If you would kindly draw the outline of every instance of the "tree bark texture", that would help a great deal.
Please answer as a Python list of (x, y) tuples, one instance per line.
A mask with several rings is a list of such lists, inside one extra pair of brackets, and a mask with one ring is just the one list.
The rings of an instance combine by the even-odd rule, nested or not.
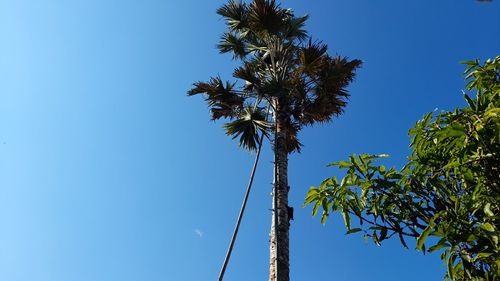
[(269, 281), (289, 281), (289, 230), (290, 226), (288, 210), (288, 191), (289, 191), (287, 175), (288, 153), (286, 139), (287, 134), (285, 125), (286, 115), (281, 109), (279, 100), (275, 104), (275, 141), (274, 146), (275, 160), (273, 197), (273, 213), (276, 210), (276, 216), (273, 214), (270, 236), (270, 270)]

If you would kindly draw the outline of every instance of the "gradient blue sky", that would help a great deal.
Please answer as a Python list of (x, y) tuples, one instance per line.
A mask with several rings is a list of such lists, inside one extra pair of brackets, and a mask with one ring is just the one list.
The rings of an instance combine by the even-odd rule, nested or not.
[[(0, 280), (12, 281), (215, 280), (227, 246), (254, 156), (238, 148), (236, 143), (225, 136), (220, 123), (212, 123), (202, 98), (188, 98), (185, 94), (193, 82), (218, 74), (229, 79), (235, 64), (228, 55), (219, 55), (215, 48), (224, 25), (214, 11), (225, 1), (120, 1), (88, 0), (56, 1), (0, 0)], [(329, 45), (331, 52), (363, 60), (364, 64), (350, 90), (352, 97), (344, 115), (330, 124), (306, 129), (301, 133), (303, 153), (290, 156), (291, 203), (296, 209), (291, 234), (291, 280), (408, 280), (442, 280), (444, 269), (437, 254), (424, 256), (413, 250), (403, 250), (398, 241), (389, 241), (380, 247), (364, 242), (361, 235), (346, 236), (340, 217), (333, 218), (324, 226), (300, 206), (308, 187), (337, 172), (324, 166), (353, 153), (388, 153), (393, 156), (384, 163), (400, 167), (408, 150), (407, 130), (426, 112), (463, 105), (460, 91), (463, 85), (461, 60), (492, 57), (500, 52), (500, 2), (480, 3), (473, 0), (377, 1), (365, 0), (284, 1), (282, 6), (291, 7), (300, 15), (307, 13), (312, 17), (307, 26), (311, 34)], [(225, 280), (266, 280), (268, 272), (268, 236), (270, 224), (272, 160), (270, 148), (266, 145), (239, 238)]]

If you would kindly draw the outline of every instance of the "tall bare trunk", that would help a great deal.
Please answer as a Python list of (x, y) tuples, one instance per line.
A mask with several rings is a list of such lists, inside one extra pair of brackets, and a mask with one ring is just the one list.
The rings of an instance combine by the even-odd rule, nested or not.
[(275, 168), (273, 196), (273, 211), (276, 212), (272, 219), (272, 223), (270, 235), (270, 270), (269, 281), (289, 281), (289, 232), (290, 224), (289, 220), (288, 193), (289, 190), (287, 176), (288, 153), (286, 139), (287, 134), (285, 125), (286, 115), (281, 109), (280, 103), (278, 100), (275, 104), (275, 115), (274, 115), (276, 127), (274, 148), (275, 158)]

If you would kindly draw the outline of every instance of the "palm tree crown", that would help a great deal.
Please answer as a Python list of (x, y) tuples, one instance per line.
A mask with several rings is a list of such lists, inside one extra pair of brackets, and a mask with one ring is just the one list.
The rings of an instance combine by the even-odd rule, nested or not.
[(286, 145), (288, 153), (300, 150), (301, 144), (297, 137), (299, 130), (304, 126), (320, 122), (325, 122), (342, 113), (349, 94), (346, 88), (353, 79), (355, 69), (362, 65), (360, 60), (349, 60), (344, 57), (328, 55), (326, 43), (311, 40), (304, 28), (308, 16), (296, 17), (291, 9), (283, 9), (273, 0), (255, 0), (248, 4), (241, 1), (231, 0), (216, 11), (226, 20), (228, 30), (222, 34), (218, 47), (221, 53), (231, 53), (234, 59), (241, 61), (241, 66), (234, 70), (233, 76), (243, 81), (241, 84), (228, 82), (224, 83), (220, 77), (211, 78), (209, 82), (197, 82), (187, 95), (205, 94), (213, 120), (226, 117), (231, 121), (224, 126), (229, 136), (240, 137), (240, 145), (249, 149), (255, 149), (258, 131), (267, 132), (273, 125), (268, 124), (262, 107), (250, 106), (262, 101), (269, 104), (277, 112), (276, 101), (280, 100), (279, 116), (286, 131)]

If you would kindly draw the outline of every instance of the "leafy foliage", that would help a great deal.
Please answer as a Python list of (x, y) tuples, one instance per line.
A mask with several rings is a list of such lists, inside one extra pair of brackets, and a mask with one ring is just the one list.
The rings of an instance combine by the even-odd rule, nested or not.
[(233, 136), (233, 139), (240, 137), (240, 145), (245, 148), (249, 150), (256, 150), (259, 142), (258, 135), (259, 130), (266, 134), (266, 131), (270, 126), (268, 122), (266, 122), (266, 114), (260, 109), (254, 109), (250, 107), (246, 107), (239, 118), (235, 120), (224, 125), (226, 130), (227, 134)]
[(206, 94), (206, 100), (210, 108), (212, 115), (212, 121), (224, 117), (234, 118), (239, 115), (243, 108), (244, 98), (237, 95), (232, 92), (234, 85), (228, 82), (224, 85), (220, 77), (216, 77), (211, 79), (208, 83), (202, 82), (198, 82), (194, 84), (195, 87), (190, 90), (187, 95), (191, 96), (202, 93)]
[(354, 78), (354, 72), (361, 64), (361, 60), (349, 60), (344, 57), (327, 55), (327, 46), (320, 42), (313, 42), (304, 29), (308, 16), (295, 16), (292, 10), (282, 8), (275, 0), (255, 0), (248, 4), (242, 1), (231, 0), (216, 11), (225, 19), (227, 31), (222, 34), (218, 47), (220, 52), (232, 54), (234, 59), (241, 61), (241, 65), (234, 70), (233, 76), (245, 83), (239, 84), (223, 83), (220, 77), (213, 78), (208, 82), (197, 82), (187, 95), (204, 94), (212, 115), (212, 119), (228, 118), (231, 122), (224, 126), (228, 134), (240, 138), (240, 146), (253, 149), (259, 131), (265, 132), (276, 126), (276, 122), (268, 126), (261, 126), (247, 118), (249, 113), (245, 109), (262, 101), (270, 105), (286, 133), (286, 147), (289, 153), (300, 150), (301, 145), (297, 135), (302, 127), (317, 122), (325, 122), (342, 113), (349, 96), (346, 88)]
[[(500, 276), (500, 122), (500, 56), (493, 60), (487, 60), (482, 66), (479, 60), (463, 62), (469, 67), (465, 72), (468, 92), (476, 91), (476, 98), (471, 98), (468, 93), (463, 93), (468, 106), (450, 112), (428, 113), (408, 132), (412, 139), (410, 146), (413, 151), (406, 164), (401, 170), (387, 169), (383, 166), (374, 164), (374, 160), (388, 155), (353, 155), (346, 161), (335, 162), (330, 165), (347, 170), (347, 174), (339, 181), (334, 177), (325, 180), (317, 187), (311, 187), (304, 204), (313, 204), (313, 216), (322, 208), (321, 220), (324, 224), (331, 213), (342, 213), (348, 234), (362, 231), (379, 246), (383, 241), (394, 236), (399, 238), (403, 246), (407, 247), (406, 239), (415, 238), (417, 250), (432, 252), (441, 250), (441, 257), (447, 266), (446, 278), (452, 280), (498, 280)], [(360, 222), (354, 228), (350, 218), (356, 218)]]

